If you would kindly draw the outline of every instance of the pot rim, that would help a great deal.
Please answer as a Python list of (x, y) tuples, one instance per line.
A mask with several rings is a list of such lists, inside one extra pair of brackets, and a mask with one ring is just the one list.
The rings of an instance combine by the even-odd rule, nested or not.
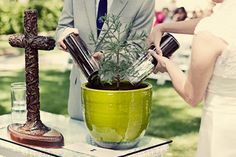
[(121, 93), (134, 92), (138, 92), (145, 91), (151, 89), (152, 89), (152, 85), (150, 83), (146, 82), (142, 82), (142, 84), (144, 84), (148, 86), (143, 88), (138, 89), (124, 90), (110, 90), (96, 89), (90, 88), (86, 86), (87, 84), (88, 83), (83, 83), (81, 86), (82, 89), (90, 91), (98, 92), (111, 93), (111, 92), (114, 93)]

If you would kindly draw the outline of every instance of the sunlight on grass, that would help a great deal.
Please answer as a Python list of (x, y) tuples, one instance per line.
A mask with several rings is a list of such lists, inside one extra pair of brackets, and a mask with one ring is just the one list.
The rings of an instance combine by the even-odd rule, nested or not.
[(9, 43), (6, 41), (1, 41), (0, 39), (0, 48), (5, 48), (9, 47)]
[(190, 107), (184, 101), (175, 91), (172, 87), (171, 83), (168, 83), (162, 86), (158, 86), (151, 80), (148, 81), (153, 84), (153, 95), (152, 110), (151, 119), (147, 133), (149, 135), (170, 139), (174, 141), (170, 146), (170, 150), (166, 155), (166, 157), (192, 157), (195, 155), (197, 144), (198, 130), (199, 130), (201, 111), (201, 105), (195, 108)]
[(173, 141), (175, 141), (171, 144), (169, 152), (164, 156), (167, 157), (194, 157), (196, 152), (197, 147), (197, 143), (198, 137), (196, 133), (188, 133), (190, 134), (185, 134), (181, 136), (177, 136), (172, 138)]
[(68, 91), (69, 85), (69, 71), (63, 72), (52, 70), (48, 70), (46, 71), (42, 71), (41, 74), (40, 84), (41, 84), (40, 88), (41, 96), (41, 108), (42, 110), (58, 114), (67, 114), (67, 104), (69, 89)]
[(10, 84), (14, 82), (20, 82), (24, 81), (24, 74), (21, 72), (1, 72), (0, 77), (0, 115), (5, 113), (9, 113), (10, 111), (11, 106), (10, 99)]

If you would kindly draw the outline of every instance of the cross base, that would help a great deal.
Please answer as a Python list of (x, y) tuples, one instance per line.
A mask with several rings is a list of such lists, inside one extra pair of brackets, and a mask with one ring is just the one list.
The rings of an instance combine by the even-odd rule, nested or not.
[[(53, 129), (48, 128), (49, 131), (46, 132), (45, 131), (44, 128), (40, 128), (44, 130), (37, 130), (37, 132), (45, 132), (44, 134), (41, 135), (35, 134), (35, 131), (27, 130), (24, 127), (24, 125), (17, 123), (16, 123), (9, 125), (7, 128), (10, 135), (11, 139), (17, 142), (29, 145), (31, 145), (46, 148), (61, 148), (64, 144), (64, 139), (61, 133)], [(41, 129), (39, 128), (38, 128), (36, 129)]]

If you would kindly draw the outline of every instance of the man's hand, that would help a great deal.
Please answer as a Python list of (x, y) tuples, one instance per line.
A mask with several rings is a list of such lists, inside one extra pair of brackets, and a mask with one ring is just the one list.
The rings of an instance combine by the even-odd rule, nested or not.
[(99, 69), (99, 63), (98, 63), (104, 56), (105, 55), (101, 52), (96, 52), (92, 55), (91, 60), (92, 64)]
[(105, 55), (101, 52), (95, 52), (92, 56), (96, 61), (100, 61), (104, 56)]
[(63, 41), (65, 37), (71, 33), (79, 34), (79, 33), (78, 29), (74, 28), (66, 28), (62, 34), (61, 35), (58, 41), (57, 42), (59, 46), (59, 49), (66, 51), (67, 51), (67, 48)]

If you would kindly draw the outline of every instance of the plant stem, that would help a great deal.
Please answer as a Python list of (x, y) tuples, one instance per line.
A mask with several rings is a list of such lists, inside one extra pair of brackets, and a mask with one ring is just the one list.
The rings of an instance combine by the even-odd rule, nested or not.
[(116, 67), (117, 76), (116, 74), (117, 83), (117, 90), (121, 89), (120, 88), (120, 74), (119, 69), (120, 65), (119, 67), (120, 59), (120, 53), (118, 50), (116, 54), (118, 55), (116, 55), (117, 59), (116, 57), (117, 61), (115, 62), (117, 62)]

